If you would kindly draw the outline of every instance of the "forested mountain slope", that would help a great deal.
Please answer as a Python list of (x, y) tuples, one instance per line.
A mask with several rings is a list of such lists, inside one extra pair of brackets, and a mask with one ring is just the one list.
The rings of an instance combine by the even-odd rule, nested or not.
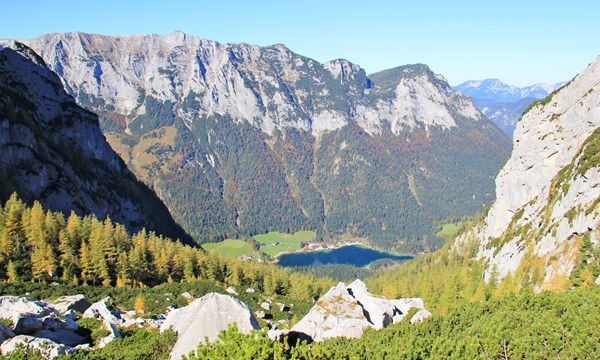
[(66, 94), (58, 76), (48, 69), (42, 59), (30, 49), (19, 43), (15, 42), (0, 50), (0, 146), (0, 196), (4, 201), (12, 192), (16, 192), (26, 201), (38, 200), (47, 208), (67, 214), (73, 211), (81, 215), (91, 213), (101, 218), (109, 217), (120, 222), (130, 231), (136, 231), (144, 227), (170, 237), (190, 241), (190, 237), (177, 225), (160, 199), (145, 185), (138, 181), (106, 141), (100, 129), (96, 115), (78, 106), (72, 97)]
[(467, 97), (451, 89), (443, 78), (422, 65), (404, 66), (367, 76), (361, 67), (341, 59), (322, 64), (294, 53), (282, 45), (263, 47), (240, 44), (222, 44), (180, 33), (115, 37), (74, 33), (45, 35), (27, 42), (61, 78), (68, 92), (81, 104), (98, 113), (106, 137), (135, 173), (158, 193), (184, 228), (204, 242), (237, 235), (304, 229), (317, 230), (319, 238), (368, 237), (375, 245), (417, 252), (440, 244), (432, 235), (435, 222), (475, 213), (493, 201), (493, 178), (506, 159), (511, 145), (504, 134), (481, 114)]

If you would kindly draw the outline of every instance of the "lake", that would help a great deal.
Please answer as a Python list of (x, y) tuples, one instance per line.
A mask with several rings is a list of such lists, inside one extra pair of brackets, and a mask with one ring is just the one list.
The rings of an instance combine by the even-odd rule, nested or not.
[(381, 259), (388, 259), (400, 261), (408, 260), (412, 259), (412, 256), (406, 255), (398, 255), (360, 246), (352, 245), (334, 249), (309, 252), (304, 252), (285, 254), (278, 257), (278, 265), (285, 267), (312, 266), (318, 266), (332, 264), (346, 264), (358, 267), (363, 267), (368, 265), (372, 262)]

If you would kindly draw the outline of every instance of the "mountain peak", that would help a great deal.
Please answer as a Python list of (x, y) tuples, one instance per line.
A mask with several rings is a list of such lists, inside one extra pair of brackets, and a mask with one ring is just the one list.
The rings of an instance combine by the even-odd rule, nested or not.
[[(436, 75), (424, 64), (408, 65), (367, 77), (363, 69), (347, 60), (337, 59), (323, 64), (293, 52), (283, 45), (264, 47), (241, 44), (222, 44), (187, 36), (182, 47), (183, 35), (175, 33), (168, 37), (155, 35), (124, 37), (86, 35), (86, 41), (51, 35), (26, 42), (46, 59), (50, 67), (59, 73), (68, 90), (78, 101), (99, 114), (107, 136), (140, 178), (157, 189), (178, 220), (202, 239), (263, 232), (275, 229), (314, 229), (322, 236), (335, 237), (350, 233), (354, 236), (373, 236), (375, 242), (395, 247), (399, 238), (415, 239), (431, 228), (430, 218), (443, 218), (457, 209), (456, 205), (431, 205), (435, 202), (454, 203), (456, 197), (466, 200), (457, 206), (461, 215), (489, 202), (492, 175), (508, 153), (508, 139), (483, 117), (468, 97), (452, 90), (443, 77)], [(447, 168), (441, 164), (448, 157), (466, 166)], [(375, 203), (378, 191), (385, 194), (387, 204)], [(390, 209), (391, 217), (380, 215), (384, 206)], [(430, 154), (446, 153), (449, 145), (454, 149), (450, 155), (439, 156)], [(346, 185), (345, 178), (358, 180)], [(433, 175), (443, 167), (443, 175)], [(182, 183), (199, 186), (182, 187)]]

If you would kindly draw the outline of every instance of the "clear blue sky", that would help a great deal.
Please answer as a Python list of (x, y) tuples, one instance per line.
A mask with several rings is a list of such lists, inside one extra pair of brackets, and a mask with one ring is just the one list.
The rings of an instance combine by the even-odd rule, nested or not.
[(497, 78), (514, 85), (527, 85), (539, 82), (556, 82), (570, 79), (600, 54), (600, 1), (592, 0), (503, 0), (456, 1), (430, 0), (395, 1), (371, 0), (365, 1), (343, 0), (232, 1), (220, 0), (115, 0), (103, 1), (75, 0), (1, 0), (0, 38), (32, 38), (45, 33), (75, 31), (113, 35), (152, 33), (165, 34), (178, 30), (197, 36), (221, 42), (244, 42), (258, 45), (285, 44), (293, 51), (322, 62), (338, 58), (345, 58), (361, 66), (369, 73), (405, 64), (424, 63), (447, 78), (453, 86), (469, 79)]

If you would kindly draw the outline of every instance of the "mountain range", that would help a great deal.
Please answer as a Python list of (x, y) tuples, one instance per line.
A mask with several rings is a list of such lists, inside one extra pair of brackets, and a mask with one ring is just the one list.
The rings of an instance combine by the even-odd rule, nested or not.
[(468, 97), (452, 90), (445, 79), (424, 65), (408, 65), (368, 75), (358, 66), (342, 59), (322, 64), (293, 52), (282, 45), (261, 47), (244, 44), (222, 44), (177, 32), (166, 36), (146, 35), (114, 37), (79, 33), (49, 34), (24, 42), (42, 56), (77, 102), (99, 115), (100, 124), (109, 143), (142, 181), (155, 190), (181, 225), (200, 242), (269, 231), (316, 230), (320, 239), (345, 237), (364, 238), (381, 247), (420, 251), (439, 245), (433, 234), (438, 223), (478, 212), (493, 201), (493, 178), (510, 153), (510, 140), (476, 108)]
[(465, 82), (453, 88), (472, 98), (476, 106), (491, 120), (508, 135), (512, 137), (517, 122), (521, 117), (524, 110), (535, 101), (542, 99), (566, 83), (549, 84), (547, 83), (541, 83), (525, 87), (519, 87), (507, 84), (497, 79), (487, 79), (482, 81), (470, 80)]
[(172, 218), (167, 208), (157, 196), (134, 176), (106, 141), (100, 129), (96, 115), (78, 106), (73, 98), (66, 94), (58, 76), (48, 69), (43, 59), (29, 48), (17, 42), (12, 42), (0, 48), (0, 148), (2, 155), (0, 166), (0, 198), (5, 199), (14, 192), (28, 202), (38, 201), (46, 208), (68, 214), (73, 211), (80, 215), (93, 214), (102, 219), (108, 217), (126, 226), (129, 231), (134, 232), (146, 228), (162, 235), (188, 242), (192, 240)]

